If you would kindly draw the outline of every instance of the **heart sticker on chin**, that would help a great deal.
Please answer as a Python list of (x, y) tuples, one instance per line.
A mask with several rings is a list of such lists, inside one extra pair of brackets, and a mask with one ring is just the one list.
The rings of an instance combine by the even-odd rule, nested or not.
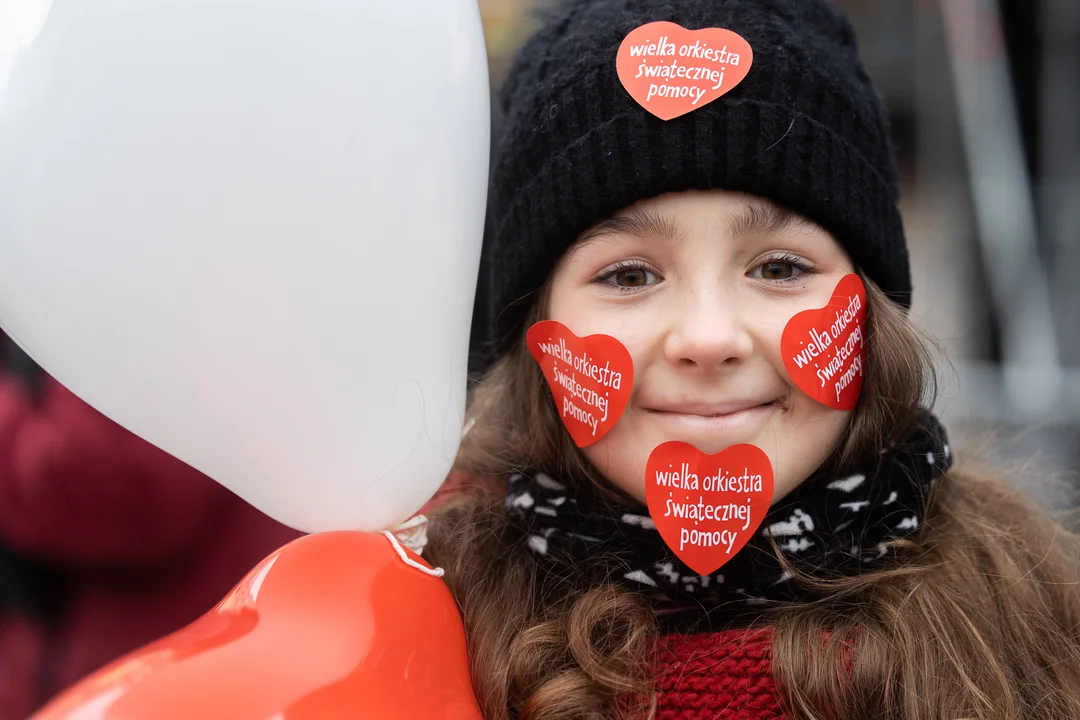
[(774, 485), (773, 469), (765, 452), (756, 446), (745, 444), (734, 445), (717, 454), (707, 455), (691, 445), (677, 440), (659, 445), (650, 455), (646, 469), (646, 497), (649, 513), (664, 541), (680, 560), (699, 575), (710, 575), (738, 553), (758, 529), (771, 505)]
[(624, 410), (629, 399), (633, 376), (632, 359), (627, 349), (615, 338), (605, 335), (593, 335), (580, 338), (561, 323), (549, 320), (537, 323), (528, 330), (526, 339), (529, 350), (539, 365), (552, 393), (560, 418), (578, 448), (586, 447), (600, 440), (615, 424)]
[(831, 408), (839, 410), (853, 410), (858, 400), (866, 370), (866, 357), (864, 341), (864, 329), (866, 321), (866, 290), (861, 278), (855, 274), (848, 274), (839, 281), (826, 307), (798, 312), (787, 324), (781, 337), (781, 351), (785, 367), (797, 387), (813, 399)]
[(663, 120), (670, 120), (704, 106), (730, 91), (746, 77), (753, 61), (753, 52), (748, 42), (735, 32), (720, 28), (690, 30), (671, 22), (659, 21), (643, 25), (631, 31), (624, 39), (617, 52), (616, 67), (619, 79), (632, 98), (650, 113)]

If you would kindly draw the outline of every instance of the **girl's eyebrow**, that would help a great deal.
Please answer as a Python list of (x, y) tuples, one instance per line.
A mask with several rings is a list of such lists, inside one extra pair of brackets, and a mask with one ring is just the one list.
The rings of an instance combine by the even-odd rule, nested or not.
[(793, 212), (771, 203), (752, 202), (747, 204), (742, 211), (728, 219), (724, 224), (724, 229), (728, 237), (737, 237), (755, 234), (775, 234), (791, 229), (813, 226), (812, 222)]
[[(636, 208), (624, 214), (604, 220), (583, 233), (573, 247), (572, 252), (588, 245), (617, 237), (645, 240), (660, 239), (666, 242), (678, 242), (682, 236), (675, 222), (670, 218), (646, 209)], [(771, 203), (748, 202), (741, 211), (723, 222), (723, 231), (727, 237), (739, 237), (754, 234), (774, 234), (801, 227), (813, 226), (812, 222), (793, 212)]]
[(600, 241), (610, 239), (617, 236), (648, 240), (659, 238), (667, 242), (674, 242), (679, 240), (681, 234), (673, 220), (651, 211), (639, 208), (631, 210), (625, 214), (610, 218), (600, 222), (582, 234), (575, 245), (575, 249)]

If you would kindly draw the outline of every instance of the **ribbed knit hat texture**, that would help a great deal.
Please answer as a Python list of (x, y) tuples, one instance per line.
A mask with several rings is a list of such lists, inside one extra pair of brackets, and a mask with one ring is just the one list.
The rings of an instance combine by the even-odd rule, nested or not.
[[(741, 191), (771, 200), (816, 222), (838, 240), (859, 267), (899, 305), (909, 306), (911, 289), (907, 251), (898, 205), (898, 183), (884, 108), (860, 60), (855, 35), (847, 18), (826, 0), (570, 0), (551, 11), (544, 26), (521, 49), (500, 92), (501, 130), (494, 140), (488, 219), (477, 309), (490, 355), (499, 355), (521, 337), (526, 313), (557, 261), (581, 233), (599, 221), (640, 200), (689, 189)], [(741, 35), (753, 49), (753, 63), (744, 80), (717, 100), (669, 121), (658, 119), (633, 99), (617, 77), (616, 56), (623, 39), (638, 26), (663, 19), (690, 29), (723, 28)]]

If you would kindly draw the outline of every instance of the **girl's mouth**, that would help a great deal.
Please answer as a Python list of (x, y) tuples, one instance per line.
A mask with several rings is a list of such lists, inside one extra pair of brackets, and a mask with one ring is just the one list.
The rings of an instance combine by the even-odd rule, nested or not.
[(651, 418), (674, 431), (713, 435), (719, 433), (752, 430), (770, 418), (773, 414), (783, 408), (779, 398), (765, 402), (755, 401), (739, 401), (713, 404), (697, 403), (673, 404), (644, 409)]

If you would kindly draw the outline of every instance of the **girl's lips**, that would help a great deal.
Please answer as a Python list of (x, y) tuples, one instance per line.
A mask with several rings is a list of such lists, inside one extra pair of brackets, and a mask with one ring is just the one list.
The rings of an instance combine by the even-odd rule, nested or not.
[[(713, 414), (697, 411), (692, 412), (654, 409), (646, 409), (648, 416), (677, 434), (707, 435), (712, 436), (725, 433), (751, 430), (763, 423), (776, 412), (781, 409), (779, 400), (747, 407), (730, 412)], [(701, 408), (705, 410), (712, 408)]]

